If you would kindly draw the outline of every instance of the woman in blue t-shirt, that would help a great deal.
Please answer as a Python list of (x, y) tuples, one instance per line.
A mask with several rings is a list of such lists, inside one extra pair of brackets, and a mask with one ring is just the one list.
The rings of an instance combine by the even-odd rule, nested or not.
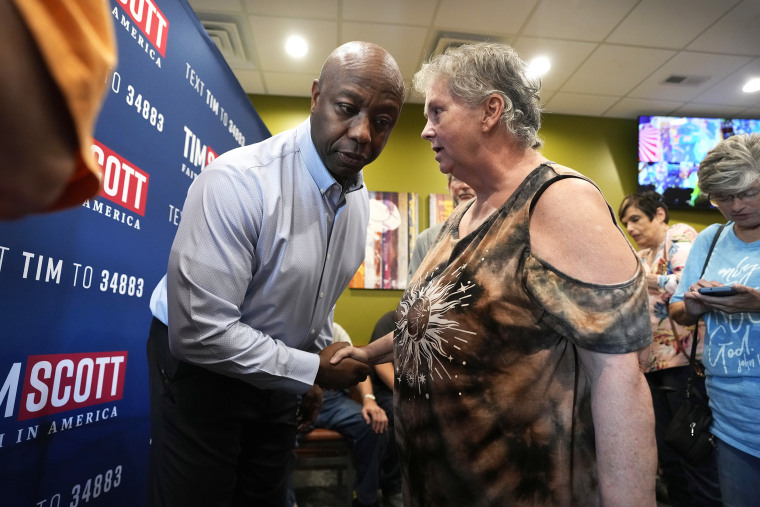
[[(711, 430), (718, 442), (718, 462), (723, 502), (728, 506), (757, 505), (756, 485), (760, 483), (760, 203), (760, 134), (742, 134), (722, 140), (701, 162), (698, 172), (700, 191), (709, 195), (711, 201), (729, 222), (721, 231), (716, 223), (708, 227), (696, 238), (683, 271), (679, 285), (670, 302), (670, 316), (682, 325), (693, 325), (701, 317), (706, 325), (703, 361), (705, 368), (707, 390), (714, 419)], [(698, 292), (700, 288), (730, 286), (734, 289), (733, 296), (705, 295)], [(711, 242), (719, 234), (704, 274), (700, 277)]]

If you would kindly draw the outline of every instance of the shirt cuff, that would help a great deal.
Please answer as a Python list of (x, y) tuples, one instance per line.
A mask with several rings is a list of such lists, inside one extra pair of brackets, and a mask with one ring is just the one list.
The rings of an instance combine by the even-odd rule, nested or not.
[(320, 361), (319, 355), (312, 352), (308, 352), (297, 349), (292, 349), (293, 362), (289, 373), (289, 377), (303, 385), (301, 393), (305, 392), (314, 385), (319, 367)]

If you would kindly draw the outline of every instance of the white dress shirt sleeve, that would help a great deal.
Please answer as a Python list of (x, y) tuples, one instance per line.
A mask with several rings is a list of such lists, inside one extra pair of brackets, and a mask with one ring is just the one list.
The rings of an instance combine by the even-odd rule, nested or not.
[(206, 169), (191, 186), (183, 211), (183, 215), (170, 254), (167, 278), (169, 342), (172, 353), (179, 359), (202, 366), (215, 372), (240, 379), (257, 387), (301, 393), (313, 385), (319, 366), (319, 355), (290, 347), (241, 321), (241, 307), (251, 287), (261, 215), (261, 190), (249, 179), (240, 177), (240, 171), (220, 163), (212, 170)]

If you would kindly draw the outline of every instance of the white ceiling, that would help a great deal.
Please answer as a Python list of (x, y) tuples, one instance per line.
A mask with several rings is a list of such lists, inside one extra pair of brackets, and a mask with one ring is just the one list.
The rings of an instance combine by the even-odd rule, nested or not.
[[(747, 78), (760, 77), (760, 0), (188, 0), (222, 52), (247, 93), (308, 97), (312, 80), (318, 76), (323, 60), (337, 45), (354, 40), (367, 40), (385, 47), (396, 59), (408, 84), (421, 63), (431, 55), (441, 37), (495, 40), (510, 43), (527, 60), (542, 55), (550, 57), (553, 66), (543, 79), (542, 101), (546, 112), (577, 115), (629, 118), (642, 114), (727, 117), (760, 117), (760, 92), (745, 94), (740, 90)], [(310, 52), (300, 60), (293, 60), (284, 53), (284, 39), (296, 33), (310, 41)], [(671, 75), (686, 78), (681, 84), (663, 83)], [(410, 96), (410, 102), (423, 102), (420, 97)]]

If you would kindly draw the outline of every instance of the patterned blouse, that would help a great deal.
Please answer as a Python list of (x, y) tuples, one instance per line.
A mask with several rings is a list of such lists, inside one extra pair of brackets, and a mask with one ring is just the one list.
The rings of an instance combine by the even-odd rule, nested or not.
[[(693, 242), (697, 235), (696, 230), (687, 224), (679, 223), (669, 227), (664, 243), (659, 246), (652, 264), (648, 265), (646, 261), (651, 249), (642, 249), (637, 254), (642, 261), (647, 274), (658, 274), (658, 289), (649, 289), (649, 304), (653, 333), (653, 341), (650, 347), (649, 372), (668, 368), (689, 365), (688, 355), (691, 351), (693, 326), (685, 327), (668, 318), (668, 305), (670, 298), (675, 292)], [(701, 358), (703, 345), (701, 340), (697, 346), (697, 359)], [(674, 329), (679, 339), (674, 339)]]
[(443, 506), (600, 505), (589, 382), (580, 364), (577, 347), (610, 354), (637, 351), (651, 343), (644, 272), (641, 268), (630, 281), (613, 285), (596, 285), (575, 280), (531, 254), (529, 228), (531, 204), (545, 187), (563, 177), (583, 177), (571, 170), (543, 164), (534, 170), (498, 211), (465, 238), (458, 238), (458, 224), (468, 205), (460, 206), (447, 221), (438, 240), (417, 271), (398, 306), (394, 345), (396, 374), (394, 406), (399, 450), (403, 465), (405, 506)]

